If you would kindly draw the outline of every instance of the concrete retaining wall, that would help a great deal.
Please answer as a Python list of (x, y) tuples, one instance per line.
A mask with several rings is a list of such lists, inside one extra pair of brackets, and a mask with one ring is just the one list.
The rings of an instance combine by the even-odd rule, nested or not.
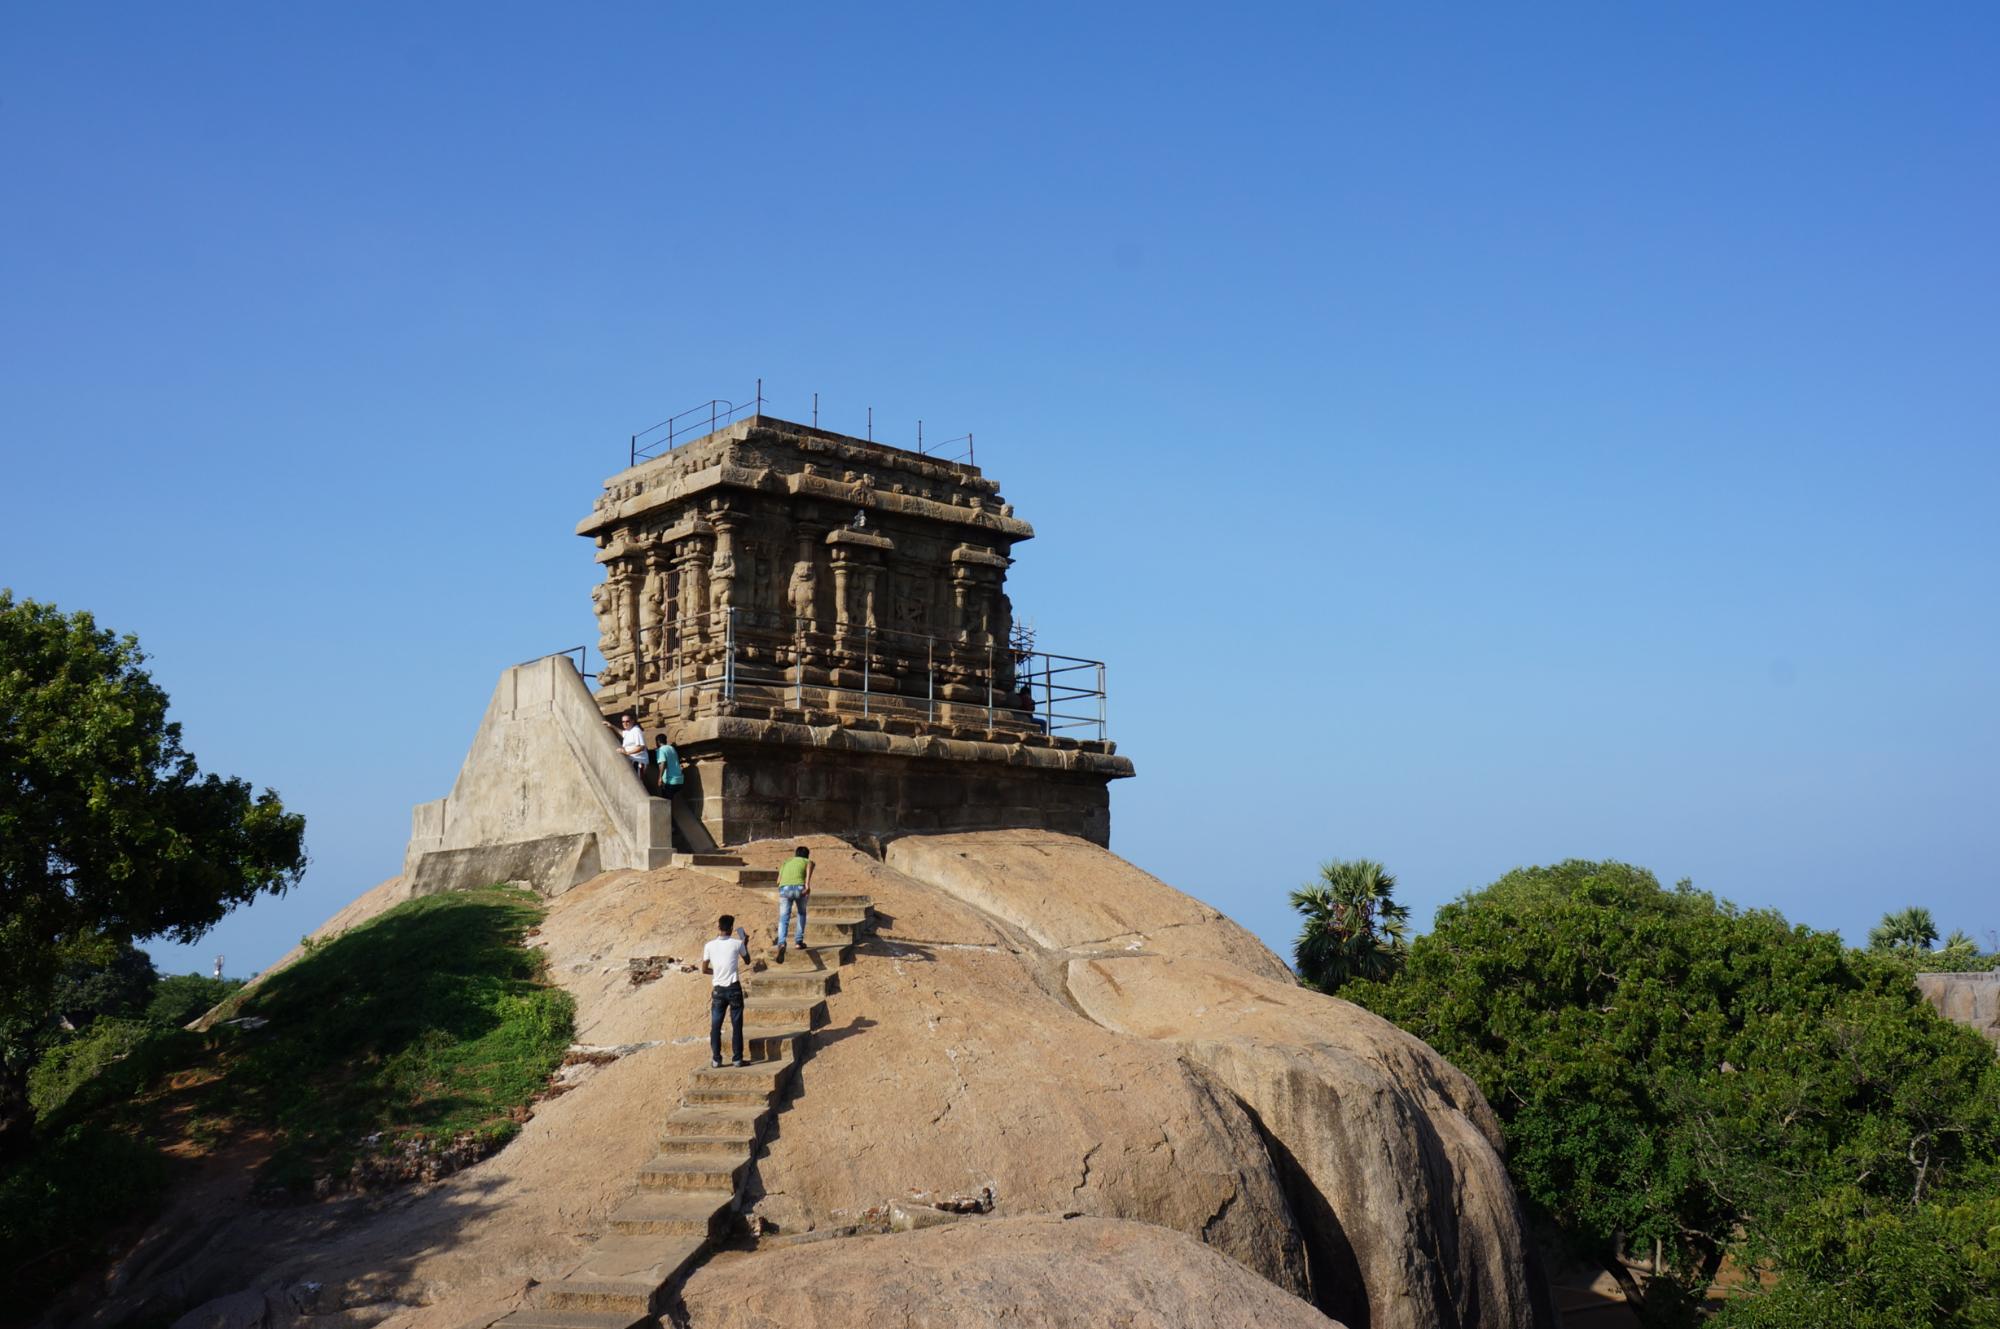
[(544, 893), (556, 893), (601, 870), (663, 867), (671, 855), (668, 803), (649, 797), (620, 752), (583, 680), (566, 657), (554, 656), (509, 668), (501, 676), (450, 795), (414, 808), (404, 878), (429, 890), (484, 884), (483, 880), (526, 880)]

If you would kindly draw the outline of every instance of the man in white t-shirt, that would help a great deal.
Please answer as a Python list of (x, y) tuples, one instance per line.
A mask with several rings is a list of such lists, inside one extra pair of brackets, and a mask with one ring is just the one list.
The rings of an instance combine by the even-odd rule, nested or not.
[(704, 946), (702, 970), (712, 978), (710, 1043), (712, 1067), (721, 1067), (721, 1029), (725, 1011), (729, 1014), (732, 1024), (732, 1066), (745, 1066), (743, 1026), (744, 1002), (741, 973), (748, 963), (747, 933), (737, 928), (733, 915), (722, 915), (718, 921), (718, 935)]
[(621, 717), (620, 743), (622, 752), (632, 764), (635, 771), (643, 784), (648, 763), (648, 758), (643, 730), (632, 713), (628, 712)]

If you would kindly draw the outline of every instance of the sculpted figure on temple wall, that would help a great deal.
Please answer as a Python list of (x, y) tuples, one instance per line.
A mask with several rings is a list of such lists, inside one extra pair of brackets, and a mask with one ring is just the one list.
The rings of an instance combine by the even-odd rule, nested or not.
[(787, 602), (796, 621), (807, 630), (811, 630), (816, 611), (817, 587), (817, 572), (812, 558), (809, 538), (801, 538), (801, 557), (793, 566), (787, 589)]
[(608, 659), (616, 652), (618, 643), (615, 611), (613, 607), (614, 587), (607, 581), (593, 586), (591, 596), (594, 611), (600, 630), (599, 653)]
[(736, 563), (728, 531), (718, 531), (714, 558), (709, 571), (709, 598), (712, 611), (720, 613), (731, 608), (735, 600), (735, 584)]

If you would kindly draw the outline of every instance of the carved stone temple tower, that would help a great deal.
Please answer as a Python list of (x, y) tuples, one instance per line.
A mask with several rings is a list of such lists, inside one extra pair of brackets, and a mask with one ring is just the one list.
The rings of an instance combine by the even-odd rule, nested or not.
[(595, 540), (607, 579), (592, 592), (601, 635), (597, 701), (605, 715), (636, 710), (647, 733), (668, 732), (688, 769), (685, 801), (717, 844), (806, 833), (889, 834), (909, 831), (1041, 827), (1109, 841), (1108, 781), (1134, 773), (1103, 733), (1104, 667), (1094, 661), (1047, 655), (1015, 637), (1005, 578), (1014, 546), (1034, 533), (976, 467), (757, 414), (614, 475), (577, 533)]

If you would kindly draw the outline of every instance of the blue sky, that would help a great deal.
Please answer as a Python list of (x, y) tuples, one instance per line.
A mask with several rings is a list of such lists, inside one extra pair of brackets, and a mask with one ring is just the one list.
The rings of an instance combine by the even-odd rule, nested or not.
[(1141, 772), (1114, 792), (1114, 849), (1288, 946), (1287, 892), (1330, 856), (1386, 860), (1417, 916), (1519, 864), (1615, 855), (1856, 940), (1884, 909), (1915, 902), (1979, 936), (2000, 925), (1995, 505), (1999, 414), (2000, 12), (1983, 5), (1087, 7), (604, 5), (12, 7), (0, 31), (0, 583), (139, 634), (203, 765), (273, 786), (309, 818), (309, 877), (162, 962), (253, 970), (399, 863), (411, 805), (445, 793), (501, 667), (590, 637), (591, 546), (570, 533), (637, 427), (763, 378), (772, 411), (859, 430), (872, 405), (878, 437), (977, 433), (980, 461), (1041, 534), (1019, 549), (1012, 594), (1048, 648), (1110, 662), (1114, 734)]

